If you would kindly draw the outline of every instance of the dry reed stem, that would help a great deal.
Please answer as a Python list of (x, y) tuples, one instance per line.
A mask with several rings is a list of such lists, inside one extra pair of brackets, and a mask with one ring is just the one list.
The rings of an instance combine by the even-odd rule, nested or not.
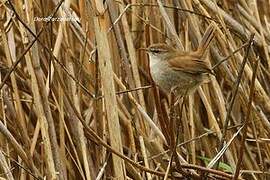
[[(99, 66), (101, 74), (101, 82), (103, 89), (107, 119), (108, 128), (110, 141), (112, 148), (116, 149), (119, 153), (123, 154), (122, 146), (119, 120), (116, 103), (117, 104), (115, 91), (115, 87), (113, 81), (113, 72), (111, 62), (111, 56), (110, 52), (108, 39), (106, 31), (107, 26), (105, 17), (105, 10), (102, 3), (96, 0), (96, 7), (93, 7), (97, 13), (95, 19), (94, 17), (95, 33), (99, 58)], [(112, 156), (114, 176), (121, 180), (124, 180), (126, 177), (124, 161), (118, 157), (113, 154)]]

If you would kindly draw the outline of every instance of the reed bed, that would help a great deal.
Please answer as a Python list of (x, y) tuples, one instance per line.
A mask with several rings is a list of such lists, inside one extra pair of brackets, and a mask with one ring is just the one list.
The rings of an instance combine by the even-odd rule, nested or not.
[[(95, 0), (35, 1), (31, 0), (21, 1), (3, 0), (0, 4), (0, 88), (1, 92), (0, 119), (0, 179), (87, 179), (139, 179), (270, 179), (270, 95), (270, 21), (270, 2), (261, 0), (238, 1), (190, 0)], [(199, 87), (194, 94), (182, 98), (176, 107), (170, 104), (166, 95), (160, 92), (153, 82), (149, 74), (149, 64), (146, 52), (139, 50), (155, 43), (164, 42), (182, 51), (190, 51), (195, 49), (209, 23), (216, 25), (216, 33), (206, 58), (212, 66), (215, 74), (210, 82)]]

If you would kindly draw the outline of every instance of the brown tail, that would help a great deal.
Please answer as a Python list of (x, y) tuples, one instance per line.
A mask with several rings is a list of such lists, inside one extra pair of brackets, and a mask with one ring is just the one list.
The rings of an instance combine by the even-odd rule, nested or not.
[(207, 49), (210, 43), (214, 37), (215, 31), (216, 29), (214, 24), (212, 22), (207, 28), (198, 47), (197, 52), (201, 55), (203, 55)]

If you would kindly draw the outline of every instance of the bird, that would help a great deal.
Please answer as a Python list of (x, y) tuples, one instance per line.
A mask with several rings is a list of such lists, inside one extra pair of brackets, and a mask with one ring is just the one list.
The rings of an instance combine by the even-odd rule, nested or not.
[(150, 73), (153, 80), (161, 90), (165, 93), (173, 93), (177, 98), (182, 97), (186, 95), (192, 94), (201, 84), (206, 83), (210, 81), (210, 75), (214, 74), (209, 63), (204, 60), (204, 55), (208, 48), (211, 42), (214, 37), (216, 28), (214, 24), (210, 24), (207, 28), (198, 46), (197, 50), (193, 51), (181, 51), (175, 48), (164, 43), (151, 44), (148, 48), (145, 48), (149, 56), (149, 63)]

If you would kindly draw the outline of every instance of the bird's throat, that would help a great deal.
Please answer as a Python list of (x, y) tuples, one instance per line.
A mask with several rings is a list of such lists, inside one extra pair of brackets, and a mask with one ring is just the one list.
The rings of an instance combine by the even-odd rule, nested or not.
[(154, 67), (156, 64), (160, 63), (161, 59), (161, 58), (151, 54), (149, 55), (150, 57), (149, 56), (150, 60), (150, 67)]

